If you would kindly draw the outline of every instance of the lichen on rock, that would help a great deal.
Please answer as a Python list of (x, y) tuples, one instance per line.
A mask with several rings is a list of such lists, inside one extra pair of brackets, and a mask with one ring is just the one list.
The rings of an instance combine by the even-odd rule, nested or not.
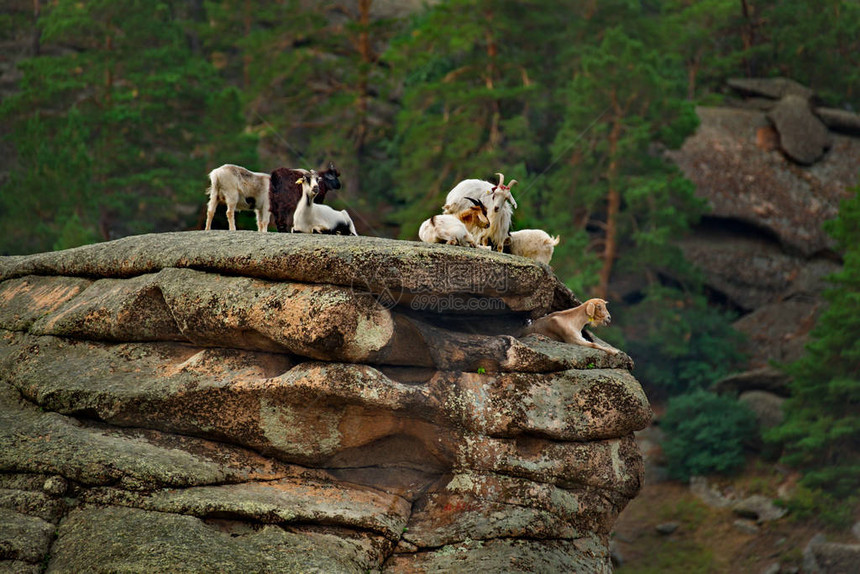
[(484, 571), (610, 571), (608, 536), (615, 518), (641, 486), (643, 467), (632, 433), (650, 422), (650, 408), (627, 357), (518, 334), (528, 318), (579, 303), (546, 266), (513, 256), (451, 246), (376, 239), (217, 232), (188, 232), (135, 237), (56, 253), (0, 258), (0, 549), (0, 565), (60, 572), (129, 570), (155, 572), (340, 571), (418, 572), (465, 566)]

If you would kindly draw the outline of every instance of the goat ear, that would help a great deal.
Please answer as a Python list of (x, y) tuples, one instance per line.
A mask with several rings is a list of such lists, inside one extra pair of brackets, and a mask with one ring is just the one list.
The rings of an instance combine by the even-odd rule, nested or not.
[(595, 309), (595, 303), (592, 301), (588, 301), (585, 308), (586, 314), (588, 318), (592, 318), (594, 317)]
[(303, 184), (304, 180), (304, 178), (300, 178), (294, 183), (298, 185), (299, 185)]

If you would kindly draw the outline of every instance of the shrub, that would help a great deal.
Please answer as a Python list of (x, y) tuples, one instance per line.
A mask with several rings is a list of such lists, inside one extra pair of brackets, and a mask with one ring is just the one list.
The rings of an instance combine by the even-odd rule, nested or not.
[(800, 512), (805, 508), (836, 517), (829, 522), (837, 522), (843, 509), (857, 503), (860, 486), (860, 192), (841, 202), (838, 217), (826, 223), (825, 228), (836, 241), (843, 254), (844, 267), (828, 278), (834, 286), (823, 293), (830, 305), (819, 317), (807, 344), (805, 355), (784, 368), (792, 377), (791, 396), (784, 405), (785, 417), (783, 424), (768, 431), (766, 438), (772, 443), (783, 447), (782, 462), (801, 470), (803, 477), (799, 483), (806, 489), (795, 496), (793, 511)]
[(733, 399), (719, 396), (703, 390), (697, 390), (674, 398), (669, 401), (666, 414), (661, 421), (661, 426), (667, 435), (662, 447), (667, 458), (670, 476), (686, 481), (692, 475), (716, 473), (730, 473), (744, 466), (744, 444), (757, 436), (757, 427), (754, 415), (747, 406)]
[(625, 349), (637, 361), (636, 374), (649, 391), (658, 396), (669, 397), (708, 387), (715, 381), (732, 372), (743, 359), (741, 348), (744, 338), (731, 326), (732, 316), (708, 305), (707, 299), (701, 294), (688, 293), (671, 287), (651, 286), (646, 291), (644, 300), (627, 308), (617, 308), (617, 323), (623, 326), (627, 340)]
[(857, 495), (839, 498), (819, 489), (809, 488), (800, 483), (788, 499), (781, 501), (781, 505), (787, 508), (791, 513), (792, 517), (798, 520), (815, 520), (822, 524), (841, 529), (846, 529), (854, 523), (854, 513), (860, 499)]

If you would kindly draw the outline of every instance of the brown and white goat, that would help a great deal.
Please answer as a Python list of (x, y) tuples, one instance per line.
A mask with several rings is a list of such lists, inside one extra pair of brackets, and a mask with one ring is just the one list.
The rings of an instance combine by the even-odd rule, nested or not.
[(252, 172), (243, 167), (231, 164), (225, 164), (209, 172), (210, 185), (207, 189), (210, 198), (207, 205), (207, 216), (205, 229), (210, 231), (212, 222), (218, 203), (226, 204), (228, 225), (230, 230), (236, 230), (235, 217), (235, 210), (255, 210), (258, 231), (263, 232), (267, 231), (270, 217), (269, 200), (270, 175), (266, 173)]
[(540, 334), (555, 340), (602, 350), (612, 355), (617, 354), (618, 350), (585, 339), (582, 333), (583, 328), (588, 325), (597, 326), (610, 324), (611, 316), (606, 306), (608, 302), (598, 298), (593, 298), (578, 306), (567, 310), (551, 313), (536, 320), (526, 327), (522, 334)]
[(443, 213), (454, 214), (467, 208), (466, 198), (475, 199), (485, 204), (490, 220), (490, 227), (482, 229), (469, 229), (479, 244), (487, 246), (501, 252), (509, 242), (509, 233), (513, 210), (518, 206), (510, 191), (512, 186), (519, 182), (512, 180), (505, 186), (503, 173), (496, 173), (500, 181), (496, 184), (482, 180), (474, 179), (464, 180), (457, 184), (448, 194), (443, 209)]
[(474, 236), (470, 233), (469, 228), (483, 229), (490, 225), (486, 209), (483, 203), (477, 200), (466, 197), (467, 203), (472, 203), (471, 207), (460, 211), (456, 215), (448, 214), (435, 215), (423, 222), (419, 229), (419, 237), (421, 241), (431, 243), (444, 243), (464, 246), (477, 247)]

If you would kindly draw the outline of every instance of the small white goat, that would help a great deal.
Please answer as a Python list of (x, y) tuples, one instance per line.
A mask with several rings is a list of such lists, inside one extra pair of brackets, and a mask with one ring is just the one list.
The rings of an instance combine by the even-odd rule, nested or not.
[(463, 210), (455, 215), (449, 214), (435, 215), (423, 222), (419, 229), (419, 237), (421, 241), (429, 243), (444, 243), (463, 246), (478, 247), (469, 228), (483, 229), (489, 226), (489, 222), (485, 205), (478, 200), (467, 197), (465, 203), (472, 203), (471, 207)]
[(555, 245), (556, 247), (560, 240), (559, 236), (552, 237), (544, 231), (539, 229), (527, 229), (516, 231), (510, 233), (510, 250), (512, 254), (521, 256), (533, 259), (541, 263), (548, 264), (552, 257)]
[(469, 206), (465, 203), (467, 198), (476, 199), (484, 203), (486, 207), (490, 221), (490, 226), (485, 229), (469, 229), (481, 245), (489, 245), (497, 251), (503, 251), (508, 238), (513, 210), (517, 205), (510, 191), (511, 187), (516, 184), (517, 180), (511, 180), (508, 185), (504, 185), (504, 174), (496, 173), (499, 178), (499, 183), (495, 185), (487, 181), (475, 179), (463, 180), (452, 189), (447, 196), (443, 211), (448, 214), (457, 213)]
[(312, 170), (295, 182), (302, 186), (302, 197), (296, 207), (293, 217), (293, 225), (290, 232), (315, 233), (350, 235), (358, 236), (353, 221), (346, 210), (337, 211), (327, 205), (314, 203), (314, 199), (320, 191), (319, 185), (320, 177), (318, 173)]
[(210, 198), (207, 205), (207, 217), (205, 229), (210, 231), (212, 222), (218, 203), (226, 203), (228, 224), (230, 230), (235, 230), (235, 210), (255, 210), (258, 231), (267, 232), (270, 218), (269, 197), (270, 175), (266, 173), (252, 172), (243, 167), (231, 164), (225, 164), (209, 172), (210, 186), (207, 190)]
[(611, 355), (618, 354), (618, 350), (587, 340), (582, 334), (583, 328), (587, 325), (597, 326), (610, 324), (611, 316), (606, 306), (608, 302), (598, 298), (593, 298), (578, 306), (567, 310), (551, 313), (536, 320), (524, 329), (522, 335), (533, 334), (540, 334), (555, 340), (602, 350)]

